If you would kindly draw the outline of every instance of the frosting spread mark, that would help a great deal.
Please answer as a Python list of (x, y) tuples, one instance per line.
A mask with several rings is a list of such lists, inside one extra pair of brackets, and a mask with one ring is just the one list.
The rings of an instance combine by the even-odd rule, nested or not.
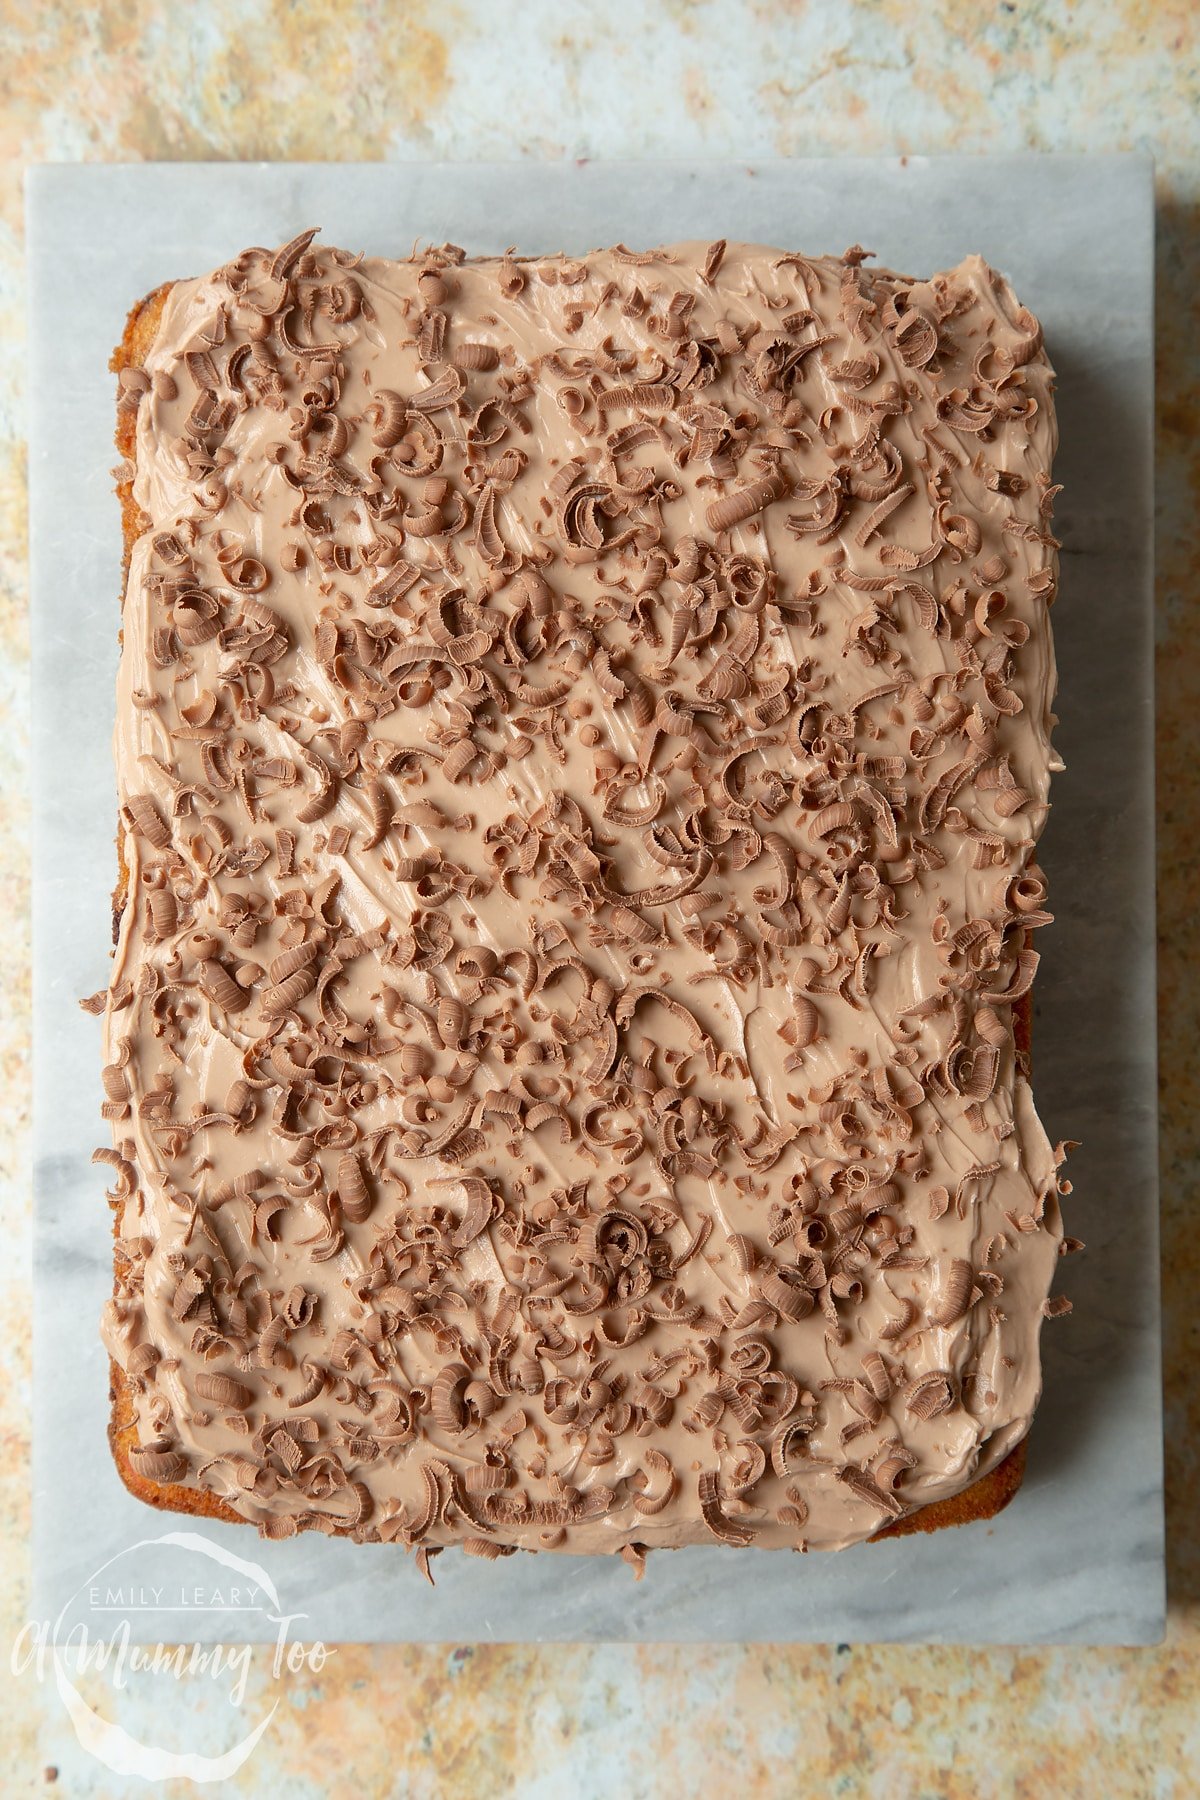
[(120, 404), (136, 411), (136, 499), (144, 515), (125, 591), (116, 742), (125, 897), (105, 1019), (105, 1099), (121, 1224), (105, 1337), (135, 1396), (139, 1474), (208, 1487), (270, 1537), (309, 1527), (494, 1558), (516, 1547), (624, 1553), (693, 1541), (835, 1549), (972, 1482), (1021, 1439), (1039, 1394), (1038, 1332), (1061, 1242), (1055, 1167), (1014, 1043), (1013, 1008), (1032, 983), (1046, 890), (1035, 860), (1052, 762), (1052, 377), (1036, 322), (980, 258), (924, 282), (871, 268), (857, 246), (835, 261), (731, 244), (474, 262), (450, 246), (403, 263), (354, 258), (305, 234), (172, 289), (145, 369), (124, 371)]

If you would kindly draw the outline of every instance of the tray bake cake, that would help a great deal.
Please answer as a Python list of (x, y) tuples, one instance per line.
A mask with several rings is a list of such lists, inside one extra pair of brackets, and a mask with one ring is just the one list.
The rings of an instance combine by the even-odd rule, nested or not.
[(112, 1359), (111, 1445), (124, 1481), (151, 1504), (253, 1524), (273, 1538), (309, 1527), (417, 1549), (619, 1551), (640, 1569), (647, 1548), (697, 1543), (817, 1550), (991, 1515), (1015, 1492), (1040, 1383), (1039, 1336), (1063, 1239), (1058, 1164), (1030, 1097), (1029, 1010), (1046, 889), (1035, 859), (1053, 760), (1053, 379), (1037, 323), (980, 257), (925, 281), (875, 269), (857, 246), (836, 260), (723, 242), (561, 256), (470, 259), (452, 245), (394, 262), (351, 256), (305, 233), (139, 302), (115, 356), (126, 566), (116, 732), (119, 873), (112, 980), (102, 996), (116, 1269), (102, 1330)]

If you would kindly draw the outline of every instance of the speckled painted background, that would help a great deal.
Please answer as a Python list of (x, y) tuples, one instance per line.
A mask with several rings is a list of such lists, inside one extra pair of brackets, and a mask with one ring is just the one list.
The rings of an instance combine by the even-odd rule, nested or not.
[[(0, 1664), (27, 1613), (29, 1360), (27, 672), (22, 174), (30, 160), (98, 159), (671, 156), (1149, 148), (1158, 161), (1158, 518), (1160, 979), (1170, 1621), (1166, 1645), (1153, 1651), (804, 1648), (340, 1649), (321, 1674), (291, 1678), (263, 1743), (224, 1791), (234, 1794), (441, 1796), (842, 1795), (908, 1800), (1185, 1799), (1200, 1793), (1200, 1312), (1200, 1233), (1195, 1230), (1200, 1144), (1195, 917), (1200, 886), (1200, 662), (1194, 638), (1200, 566), (1200, 19), (1189, 1), (949, 0), (674, 0), (323, 4), (276, 0), (76, 5), (0, 0), (0, 713), (0, 1075), (4, 1084), (0, 1152), (0, 1442)], [(52, 1686), (0, 1675), (0, 1780), (4, 1793), (107, 1797), (136, 1791), (81, 1751)], [(134, 1680), (109, 1709), (138, 1731), (163, 1696)], [(174, 1696), (188, 1706), (216, 1705), (206, 1683)], [(269, 1678), (260, 1655), (247, 1706)]]

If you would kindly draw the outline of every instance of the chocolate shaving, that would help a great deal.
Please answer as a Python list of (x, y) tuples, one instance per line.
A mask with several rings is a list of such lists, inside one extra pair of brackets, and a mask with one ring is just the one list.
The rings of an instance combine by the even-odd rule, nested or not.
[(783, 496), (786, 490), (781, 480), (773, 476), (753, 483), (709, 505), (706, 512), (708, 527), (715, 532), (724, 532), (746, 521)]
[(753, 1541), (754, 1533), (750, 1528), (738, 1524), (728, 1518), (722, 1510), (717, 1472), (709, 1470), (701, 1472), (698, 1479), (698, 1498), (702, 1517), (709, 1530), (720, 1542), (744, 1548)]

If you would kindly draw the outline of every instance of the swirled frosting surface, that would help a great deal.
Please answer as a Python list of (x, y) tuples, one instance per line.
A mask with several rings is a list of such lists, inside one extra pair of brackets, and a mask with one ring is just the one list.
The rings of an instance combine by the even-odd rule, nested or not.
[(824, 261), (738, 244), (471, 261), (452, 247), (401, 262), (355, 259), (306, 235), (172, 288), (146, 365), (122, 375), (121, 405), (136, 412), (136, 537), (125, 596), (115, 744), (127, 889), (105, 1013), (105, 1084), (120, 1212), (117, 1277), (103, 1332), (134, 1393), (141, 1475), (207, 1487), (271, 1536), (312, 1525), (425, 1548), (623, 1550), (699, 1541), (836, 1549), (974, 1481), (1026, 1433), (1040, 1387), (1038, 1336), (1062, 1236), (1053, 1153), (1035, 1113), (1012, 1019), (1034, 976), (1033, 930), (1048, 919), (1036, 856), (1052, 763), (1052, 375), (1035, 321), (980, 258), (926, 281), (873, 269), (858, 250)]

